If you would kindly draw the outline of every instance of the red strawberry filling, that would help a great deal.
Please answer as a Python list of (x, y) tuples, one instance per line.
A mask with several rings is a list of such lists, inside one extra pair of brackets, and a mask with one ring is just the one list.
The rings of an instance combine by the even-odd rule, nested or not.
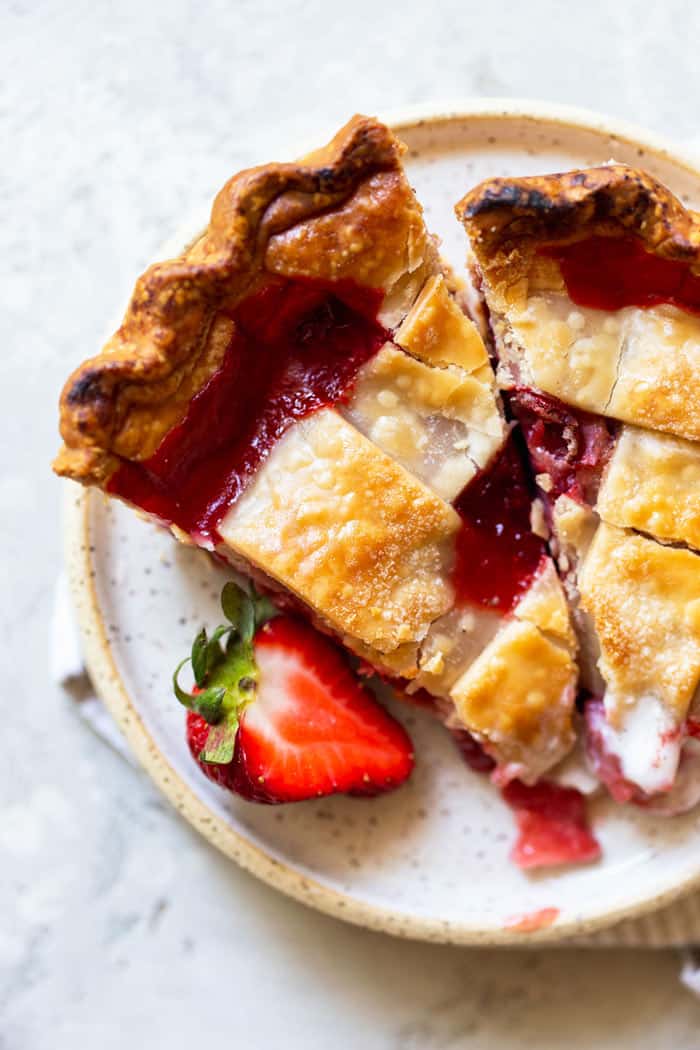
[(692, 717), (689, 717), (686, 722), (686, 732), (689, 737), (700, 740), (700, 720)]
[(545, 544), (530, 528), (530, 510), (532, 497), (515, 439), (511, 436), (493, 464), (474, 478), (459, 497), (455, 505), (462, 522), (457, 538), (454, 578), (457, 600), (497, 608), (505, 613), (512, 609), (532, 581), (545, 555)]
[(646, 250), (638, 239), (632, 238), (591, 237), (574, 243), (542, 247), (540, 253), (558, 261), (569, 296), (577, 305), (605, 310), (617, 310), (627, 306), (650, 307), (667, 303), (692, 313), (700, 313), (700, 277), (693, 274), (685, 263), (663, 258)]
[[(601, 853), (600, 846), (589, 827), (585, 798), (579, 790), (543, 780), (532, 786), (528, 786), (517, 780), (512, 780), (501, 791), (502, 797), (514, 811), (519, 834), (510, 854), (511, 860), (521, 869), (542, 868), (589, 862), (598, 859)], [(496, 764), (475, 738), (465, 730), (453, 730), (452, 734), (465, 762), (474, 772), (490, 774)]]
[(521, 933), (528, 933), (547, 928), (552, 925), (557, 919), (560, 913), (559, 909), (555, 907), (546, 907), (525, 914), (512, 916), (505, 922), (505, 928), (509, 930)]
[(344, 282), (278, 279), (238, 305), (230, 314), (237, 326), (221, 367), (192, 400), (185, 418), (168, 433), (154, 454), (142, 463), (124, 462), (109, 481), (108, 490), (203, 541), (217, 541), (216, 527), (274, 444), (296, 420), (342, 399), (361, 366), (387, 341), (388, 334), (376, 319), (383, 293)]
[(507, 396), (510, 408), (520, 424), (526, 441), (532, 467), (535, 473), (549, 475), (552, 486), (549, 493), (553, 499), (563, 494), (581, 502), (595, 503), (596, 494), (604, 468), (613, 450), (618, 425), (612, 420), (568, 406), (554, 397), (525, 388), (517, 388)]

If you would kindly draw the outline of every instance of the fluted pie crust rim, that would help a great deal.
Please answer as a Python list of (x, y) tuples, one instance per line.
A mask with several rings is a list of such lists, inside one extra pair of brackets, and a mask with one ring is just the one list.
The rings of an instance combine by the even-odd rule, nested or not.
[(471, 241), (481, 264), (493, 270), (506, 267), (510, 278), (528, 272), (531, 253), (539, 243), (571, 243), (588, 237), (633, 234), (642, 241), (647, 250), (663, 258), (687, 264), (693, 273), (700, 273), (700, 214), (689, 209), (664, 185), (647, 172), (624, 164), (610, 164), (558, 174), (517, 178), (501, 177), (483, 180), (455, 205), (456, 216), (468, 229)]
[[(55, 473), (84, 483), (104, 487), (122, 459), (147, 460), (166, 433), (182, 419), (193, 396), (219, 367), (231, 333), (231, 325), (216, 323), (219, 311), (232, 308), (272, 277), (319, 277), (332, 280), (350, 279), (374, 289), (390, 282), (401, 261), (425, 254), (422, 213), (405, 180), (399, 160), (405, 149), (388, 128), (375, 119), (358, 115), (352, 118), (327, 145), (297, 162), (267, 164), (240, 172), (226, 183), (215, 199), (207, 229), (176, 258), (151, 265), (138, 280), (121, 324), (99, 354), (80, 365), (65, 382), (60, 401), (60, 429), (64, 444), (54, 463)], [(361, 250), (371, 238), (373, 249), (370, 268), (365, 264), (369, 253)], [(323, 228), (308, 236), (307, 226), (314, 221)], [(320, 236), (324, 252), (317, 252)]]

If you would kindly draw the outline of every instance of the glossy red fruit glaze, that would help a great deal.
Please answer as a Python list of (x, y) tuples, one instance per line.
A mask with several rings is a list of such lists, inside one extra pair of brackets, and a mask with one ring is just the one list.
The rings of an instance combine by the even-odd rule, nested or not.
[(383, 293), (346, 282), (278, 279), (238, 305), (230, 314), (237, 327), (221, 367), (192, 400), (185, 418), (168, 433), (152, 457), (142, 463), (124, 462), (107, 484), (108, 491), (124, 498), (168, 524), (174, 524), (201, 541), (217, 542), (216, 527), (274, 444), (296, 420), (342, 399), (360, 368), (383, 344), (389, 335), (376, 320)]
[(552, 487), (548, 494), (552, 500), (563, 494), (582, 502), (594, 504), (603, 471), (613, 451), (619, 426), (615, 421), (568, 406), (556, 398), (521, 386), (512, 391), (507, 398), (511, 411), (520, 424), (527, 446), (531, 464), (535, 474), (548, 474), (552, 481)]
[(219, 785), (253, 801), (271, 803), (292, 802), (337, 793), (370, 796), (398, 787), (411, 773), (414, 762), (412, 742), (403, 727), (389, 715), (355, 677), (339, 649), (305, 622), (283, 615), (266, 623), (255, 636), (254, 651), (259, 673), (258, 695), (241, 716), (231, 764), (202, 763), (199, 758), (210, 727), (197, 715), (187, 714), (187, 736), (190, 750), (207, 776)]
[(518, 781), (513, 781), (502, 789), (503, 798), (514, 811), (519, 832), (517, 841), (511, 852), (511, 859), (519, 868), (528, 869), (590, 862), (600, 858), (601, 848), (588, 826), (585, 798), (578, 790), (543, 781), (529, 787)]
[(530, 523), (531, 493), (515, 441), (511, 436), (494, 462), (472, 480), (457, 500), (455, 506), (462, 520), (456, 543), (456, 560), (453, 578), (458, 602), (466, 601), (508, 612), (513, 608), (534, 577), (545, 553), (544, 542), (531, 531)]
[(628, 306), (650, 307), (667, 303), (691, 313), (700, 314), (700, 276), (693, 275), (686, 264), (662, 258), (646, 250), (641, 241), (635, 238), (593, 237), (570, 244), (545, 246), (539, 252), (558, 261), (570, 297), (577, 305), (607, 310), (616, 310)]

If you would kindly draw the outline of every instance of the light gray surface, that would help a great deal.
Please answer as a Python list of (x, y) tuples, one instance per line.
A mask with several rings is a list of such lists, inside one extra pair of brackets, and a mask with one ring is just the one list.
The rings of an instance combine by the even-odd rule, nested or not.
[(190, 1047), (204, 1041), (310, 1050), (364, 1045), (365, 1049), (579, 1047), (689, 1050), (700, 1045), (700, 1007), (678, 984), (674, 953), (476, 952), (403, 943), (344, 926), (282, 899), (224, 861), (170, 812), (147, 781), (91, 736), (48, 680), (46, 649), (50, 592), (61, 550), (57, 514), (60, 485), (46, 474), (55, 445), (55, 396), (68, 367), (93, 350), (147, 257), (187, 211), (212, 193), (235, 168), (266, 157), (274, 145), (330, 128), (356, 110), (375, 111), (433, 98), (482, 94), (520, 95), (585, 105), (635, 120), (683, 141), (698, 133), (700, 7), (695, 1), (592, 3), (576, 9), (545, 0), (442, 3), (413, 11), (408, 4), (269, 3), (91, 2), (57, 4), (6, 2), (0, 14), (2, 165), (0, 177), (2, 370), (0, 432), (5, 464), (0, 479), (4, 716), (0, 835), (0, 1047), (4, 1050), (75, 1050), (84, 1047)]

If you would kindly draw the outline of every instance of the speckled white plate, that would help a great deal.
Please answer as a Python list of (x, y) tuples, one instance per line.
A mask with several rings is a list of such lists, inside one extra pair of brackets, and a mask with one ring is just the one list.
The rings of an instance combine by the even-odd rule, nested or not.
[[(410, 784), (393, 794), (370, 801), (339, 797), (285, 807), (256, 806), (231, 797), (203, 778), (190, 758), (184, 742), (183, 713), (171, 694), (170, 675), (200, 626), (219, 622), (218, 597), (224, 575), (203, 553), (184, 548), (122, 506), (70, 486), (66, 524), (68, 562), (89, 668), (99, 691), (144, 766), (169, 799), (204, 836), (253, 873), (283, 891), (338, 917), (405, 936), (465, 943), (524, 943), (580, 934), (665, 903), (700, 882), (700, 812), (668, 822), (600, 800), (594, 806), (594, 822), (605, 854), (599, 864), (528, 877), (507, 862), (514, 831), (511, 815), (489, 782), (465, 767), (448, 735), (430, 716), (393, 704), (396, 715), (408, 726), (416, 745), (417, 767)], [(465, 239), (452, 213), (453, 203), (485, 176), (534, 174), (600, 163), (612, 158), (646, 167), (690, 203), (700, 204), (700, 172), (646, 134), (580, 112), (499, 101), (447, 108), (438, 116), (415, 112), (392, 122), (409, 148), (405, 163), (432, 230), (442, 236), (445, 255), (459, 268), (465, 255)], [(555, 922), (525, 933), (519, 919), (545, 909)]]

